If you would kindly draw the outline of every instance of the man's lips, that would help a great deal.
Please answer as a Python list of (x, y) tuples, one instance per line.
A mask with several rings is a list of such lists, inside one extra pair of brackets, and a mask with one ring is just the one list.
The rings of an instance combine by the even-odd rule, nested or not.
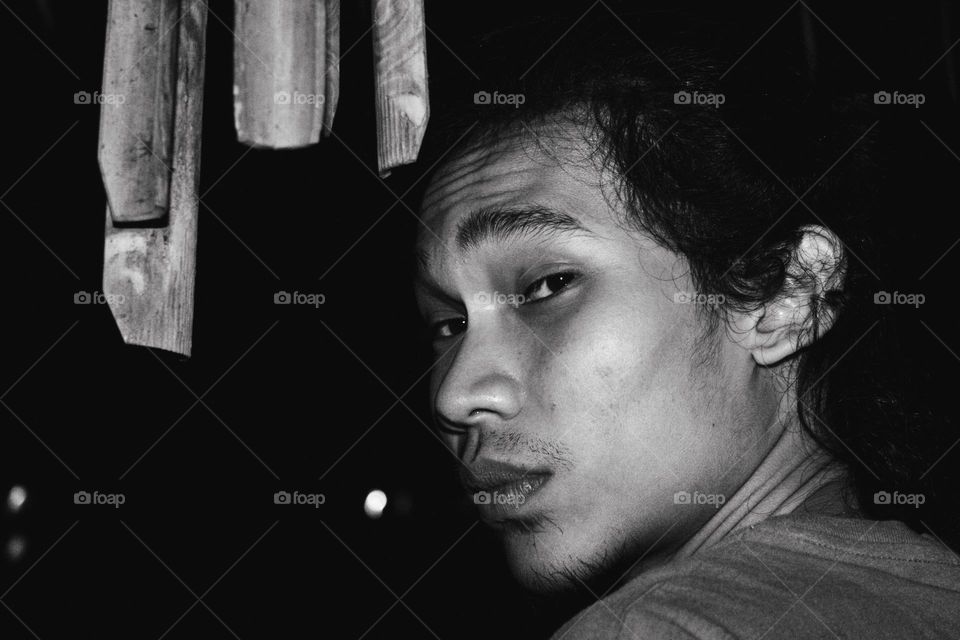
[(469, 467), (462, 468), (460, 474), (461, 482), (473, 501), (477, 505), (484, 520), (493, 521), (506, 519), (516, 514), (528, 501), (549, 479), (552, 474), (547, 468), (527, 468), (497, 461), (483, 460)]

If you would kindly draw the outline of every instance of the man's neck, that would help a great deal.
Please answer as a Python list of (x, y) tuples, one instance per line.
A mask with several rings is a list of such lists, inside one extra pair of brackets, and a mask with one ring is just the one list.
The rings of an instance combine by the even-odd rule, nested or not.
[(851, 517), (857, 517), (856, 509), (846, 503), (842, 493), (844, 473), (841, 465), (811, 443), (798, 424), (792, 423), (785, 429), (766, 457), (743, 484), (707, 522), (672, 555), (673, 560), (686, 557), (713, 546), (734, 532), (772, 517), (798, 512)]

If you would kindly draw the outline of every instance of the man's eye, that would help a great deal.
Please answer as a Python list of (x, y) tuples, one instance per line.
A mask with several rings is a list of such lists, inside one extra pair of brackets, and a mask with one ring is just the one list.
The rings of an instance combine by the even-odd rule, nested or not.
[(543, 277), (533, 282), (524, 292), (524, 303), (535, 302), (549, 297), (554, 295), (567, 286), (577, 277), (577, 274), (570, 272), (562, 272)]
[(431, 327), (431, 332), (434, 339), (447, 338), (453, 337), (462, 333), (466, 330), (467, 322), (465, 318), (452, 318), (434, 323)]

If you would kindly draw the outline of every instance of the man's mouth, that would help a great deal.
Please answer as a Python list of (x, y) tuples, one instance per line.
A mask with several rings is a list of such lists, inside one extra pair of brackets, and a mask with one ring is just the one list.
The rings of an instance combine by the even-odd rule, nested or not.
[(460, 476), (461, 482), (473, 502), (477, 505), (482, 519), (490, 524), (516, 517), (534, 495), (549, 479), (552, 474), (548, 469), (526, 468), (503, 462), (485, 460), (461, 469)]

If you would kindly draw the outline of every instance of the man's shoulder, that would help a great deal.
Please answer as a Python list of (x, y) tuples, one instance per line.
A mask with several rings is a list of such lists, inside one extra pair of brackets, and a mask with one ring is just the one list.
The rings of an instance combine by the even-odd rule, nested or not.
[(781, 516), (744, 529), (712, 548), (640, 575), (571, 619), (554, 636), (554, 640), (592, 638), (689, 640), (698, 639), (861, 637), (917, 638), (960, 637), (960, 560), (930, 537), (918, 535), (902, 523), (824, 517)]

